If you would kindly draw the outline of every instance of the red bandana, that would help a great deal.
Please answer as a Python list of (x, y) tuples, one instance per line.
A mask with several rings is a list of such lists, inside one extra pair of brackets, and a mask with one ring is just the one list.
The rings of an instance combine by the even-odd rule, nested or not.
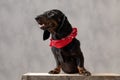
[(66, 37), (61, 39), (62, 40), (55, 40), (51, 39), (50, 46), (52, 47), (53, 46), (57, 48), (61, 48), (64, 47), (70, 43), (73, 39), (74, 38), (76, 37), (77, 33), (77, 28), (73, 28), (72, 32), (71, 33), (71, 34)]

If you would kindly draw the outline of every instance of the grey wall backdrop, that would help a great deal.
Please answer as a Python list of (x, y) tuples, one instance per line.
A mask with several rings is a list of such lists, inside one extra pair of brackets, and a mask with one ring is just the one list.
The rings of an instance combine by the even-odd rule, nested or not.
[(43, 31), (39, 29), (38, 25), (35, 21), (34, 18), (38, 15), (47, 10), (56, 8), (62, 10), (67, 16), (72, 25), (77, 27), (78, 29), (78, 34), (77, 38), (81, 41), (81, 47), (85, 57), (85, 67), (93, 73), (120, 73), (120, 0), (0, 0), (0, 80), (19, 80), (21, 79), (21, 75), (28, 72), (47, 72), (55, 67), (55, 61), (50, 49), (49, 44), (49, 40), (45, 41), (42, 41), (42, 39)]

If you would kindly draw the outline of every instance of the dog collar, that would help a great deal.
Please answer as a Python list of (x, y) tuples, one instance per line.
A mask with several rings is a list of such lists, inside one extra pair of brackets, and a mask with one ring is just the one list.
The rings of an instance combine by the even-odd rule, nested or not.
[(72, 43), (72, 40), (76, 37), (77, 33), (77, 28), (73, 28), (71, 34), (66, 37), (61, 39), (62, 40), (56, 40), (50, 39), (50, 45), (51, 47), (62, 48), (69, 44), (71, 41)]

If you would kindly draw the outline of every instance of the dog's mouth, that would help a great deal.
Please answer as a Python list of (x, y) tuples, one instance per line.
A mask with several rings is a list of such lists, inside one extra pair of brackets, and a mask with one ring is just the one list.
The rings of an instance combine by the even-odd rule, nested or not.
[(47, 29), (52, 28), (48, 25), (44, 24), (40, 24), (40, 29), (45, 30), (49, 30)]
[(44, 29), (45, 25), (46, 24), (40, 24), (40, 27), (39, 25), (40, 29)]
[(37, 21), (39, 25), (39, 28), (43, 30), (46, 30), (47, 29), (47, 25), (42, 21)]
[(44, 22), (38, 22), (38, 23), (40, 26), (39, 25), (40, 29), (45, 30), (51, 31), (49, 30), (53, 29), (53, 31), (56, 27), (57, 23), (56, 23), (52, 21), (48, 21)]
[(38, 24), (39, 24), (39, 28), (43, 30), (47, 30), (52, 33), (55, 32), (56, 29), (58, 25), (56, 21), (53, 19), (49, 19), (45, 17), (41, 16), (40, 16), (36, 18), (35, 18)]

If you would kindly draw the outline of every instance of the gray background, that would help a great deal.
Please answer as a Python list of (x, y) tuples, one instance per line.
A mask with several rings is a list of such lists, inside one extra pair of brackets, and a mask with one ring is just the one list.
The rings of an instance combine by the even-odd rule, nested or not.
[(81, 47), (85, 57), (85, 67), (93, 73), (120, 73), (120, 0), (0, 0), (0, 80), (19, 80), (21, 79), (21, 75), (28, 72), (47, 72), (55, 67), (55, 61), (50, 49), (49, 44), (49, 40), (45, 41), (42, 40), (43, 31), (39, 29), (38, 25), (35, 21), (34, 18), (38, 15), (47, 10), (56, 8), (62, 10), (67, 16), (69, 20), (72, 25), (77, 27), (78, 29), (78, 34), (77, 38), (81, 41)]

